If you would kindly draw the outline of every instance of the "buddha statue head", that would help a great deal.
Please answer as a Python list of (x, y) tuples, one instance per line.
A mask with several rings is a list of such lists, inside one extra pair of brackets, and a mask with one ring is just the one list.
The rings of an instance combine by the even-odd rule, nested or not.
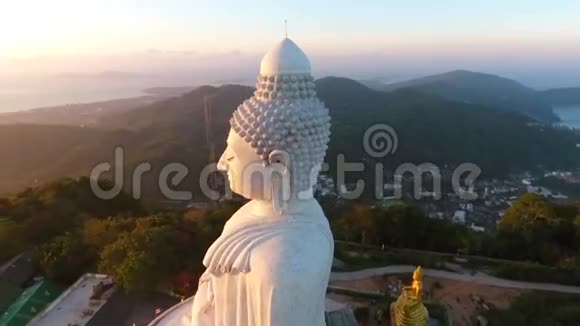
[(267, 53), (261, 62), (257, 85), (254, 96), (240, 104), (230, 120), (230, 130), (227, 142), (227, 146), (218, 163), (218, 168), (226, 171), (231, 190), (249, 199), (270, 200), (277, 211), (283, 211), (288, 201), (312, 198), (312, 190), (323, 162), (330, 136), (330, 119), (327, 108), (316, 96), (315, 87), (308, 58), (294, 42), (286, 38)]
[(423, 278), (423, 272), (421, 266), (418, 266), (413, 273), (413, 277), (412, 275), (413, 281), (418, 282), (422, 282)]

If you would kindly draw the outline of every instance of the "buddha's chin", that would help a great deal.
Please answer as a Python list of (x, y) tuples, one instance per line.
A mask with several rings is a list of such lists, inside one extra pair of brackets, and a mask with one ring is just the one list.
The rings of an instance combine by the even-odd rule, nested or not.
[(239, 189), (234, 183), (233, 186), (229, 189), (233, 192), (249, 200), (271, 200), (270, 196), (266, 196), (263, 191), (262, 189), (257, 190), (255, 189), (245, 189), (242, 187), (244, 189)]
[(229, 180), (230, 182), (230, 190), (234, 193), (238, 195), (247, 199), (255, 199), (253, 198), (252, 198), (251, 194), (246, 193), (243, 189), (239, 189), (236, 184), (231, 182), (231, 180)]

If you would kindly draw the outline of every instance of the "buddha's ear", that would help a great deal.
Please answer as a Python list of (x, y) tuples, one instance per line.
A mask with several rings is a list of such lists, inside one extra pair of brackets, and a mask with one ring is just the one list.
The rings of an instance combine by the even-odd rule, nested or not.
[(274, 150), (268, 154), (268, 166), (273, 169), (271, 172), (271, 196), (274, 209), (276, 211), (280, 214), (283, 214), (287, 208), (287, 202), (290, 198), (291, 194), (290, 183), (290, 156), (286, 151), (280, 150)]
[(290, 167), (290, 156), (288, 152), (281, 150), (274, 150), (269, 153), (268, 158), (268, 165), (276, 165), (278, 164), (282, 166), (287, 171), (289, 171)]

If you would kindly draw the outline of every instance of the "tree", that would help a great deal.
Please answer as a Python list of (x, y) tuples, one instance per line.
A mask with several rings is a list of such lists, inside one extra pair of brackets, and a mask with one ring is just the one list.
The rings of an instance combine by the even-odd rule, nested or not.
[(94, 262), (94, 258), (87, 249), (83, 242), (78, 236), (71, 234), (66, 234), (55, 238), (50, 242), (40, 247), (38, 253), (40, 267), (44, 273), (49, 279), (65, 283), (69, 283), (75, 280), (86, 271), (89, 266)]
[(417, 248), (421, 248), (426, 239), (426, 234), (429, 221), (424, 215), (423, 212), (413, 205), (393, 205), (383, 209), (380, 211), (381, 217), (379, 221), (379, 226), (381, 230), (382, 240), (385, 243), (396, 247)]
[[(105, 218), (109, 216), (132, 216), (142, 213), (143, 209), (138, 201), (134, 200), (124, 193), (109, 201), (102, 200), (94, 195), (91, 189), (89, 178), (83, 177), (78, 179), (66, 178), (35, 188), (30, 188), (6, 198), (0, 198), (0, 218), (5, 218), (16, 225), (10, 226), (11, 233), (6, 241), (0, 240), (0, 244), (5, 243), (7, 252), (13, 253), (26, 250), (27, 246), (44, 244), (52, 241), (55, 236), (63, 235), (67, 232), (75, 233), (88, 217)], [(18, 241), (14, 241), (14, 234), (18, 234)]]
[(381, 228), (379, 224), (379, 215), (377, 209), (371, 206), (360, 203), (354, 204), (333, 222), (333, 227), (338, 236), (344, 239), (359, 242), (363, 244), (379, 244), (382, 239), (381, 234)]
[(13, 256), (19, 253), (24, 246), (26, 245), (25, 240), (23, 237), (23, 232), (21, 227), (14, 222), (8, 219), (0, 218), (0, 260)]
[(455, 225), (449, 221), (428, 219), (418, 207), (406, 204), (400, 204), (383, 207), (358, 203), (345, 210), (337, 219), (333, 219), (331, 225), (336, 238), (377, 245), (383, 244), (394, 247), (436, 250), (442, 251), (453, 252), (465, 247), (469, 241), (469, 236), (464, 226)]
[(580, 320), (580, 301), (577, 296), (566, 294), (561, 294), (545, 292), (530, 292), (519, 297), (512, 302), (509, 308), (500, 310), (493, 309), (485, 313), (490, 322), (490, 325), (523, 325), (521, 326), (536, 325), (540, 326), (549, 325), (578, 325), (578, 320)]
[(576, 235), (575, 240), (575, 245), (579, 252), (580, 255), (580, 215), (576, 217), (575, 217), (573, 225), (574, 225), (575, 235)]
[(236, 202), (227, 202), (218, 207), (195, 209), (191, 209), (184, 214), (179, 227), (183, 230), (191, 234), (195, 234), (195, 241), (197, 250), (204, 253), (209, 247), (220, 235), (223, 229), (225, 222), (240, 208), (240, 203)]
[(156, 287), (160, 281), (167, 279), (178, 270), (180, 257), (175, 254), (175, 230), (169, 225), (147, 228), (138, 228), (130, 232), (121, 233), (117, 240), (105, 246), (100, 256), (99, 270), (114, 276), (117, 281), (127, 290), (144, 290)]
[(11, 207), (10, 208), (11, 204), (9, 199), (5, 198), (0, 198), (0, 216), (6, 216), (9, 211)]
[(576, 261), (568, 258), (577, 255), (577, 248), (575, 242), (577, 232), (574, 227), (576, 211), (575, 206), (554, 205), (542, 197), (535, 194), (528, 193), (520, 197), (505, 214), (499, 225), (497, 239), (499, 243), (499, 255), (508, 258), (523, 260), (531, 260), (550, 265), (560, 264), (569, 268), (570, 263)]
[(122, 232), (129, 232), (135, 227), (135, 223), (134, 219), (131, 219), (119, 217), (111, 217), (106, 219), (92, 218), (88, 219), (82, 226), (81, 234), (84, 242), (92, 248), (95, 252), (99, 252), (107, 245), (115, 241)]
[(499, 226), (502, 230), (510, 230), (527, 231), (535, 228), (540, 225), (544, 226), (554, 223), (556, 219), (556, 212), (553, 206), (542, 197), (536, 194), (528, 193), (520, 197), (506, 212)]

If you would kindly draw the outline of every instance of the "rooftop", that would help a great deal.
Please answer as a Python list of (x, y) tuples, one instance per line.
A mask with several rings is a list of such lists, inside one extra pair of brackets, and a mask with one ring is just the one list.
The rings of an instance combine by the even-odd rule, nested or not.
[(103, 274), (85, 274), (63, 293), (49, 306), (31, 321), (29, 325), (42, 326), (67, 325), (84, 326), (92, 317), (107, 301), (115, 291), (117, 287), (106, 288), (100, 295), (94, 290), (105, 285), (112, 285), (112, 278)]

